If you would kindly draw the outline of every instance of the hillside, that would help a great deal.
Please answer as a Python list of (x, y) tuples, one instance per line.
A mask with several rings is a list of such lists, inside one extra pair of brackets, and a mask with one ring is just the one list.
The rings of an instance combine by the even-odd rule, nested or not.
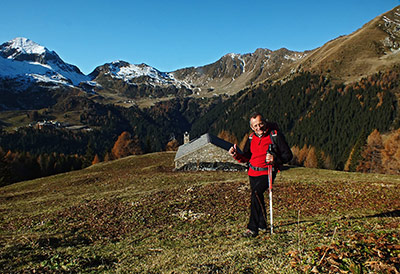
[(329, 77), (336, 82), (347, 83), (351, 83), (378, 72), (390, 69), (400, 61), (400, 33), (399, 29), (400, 23), (400, 8), (399, 6), (375, 18), (353, 33), (339, 37), (328, 42), (319, 48), (316, 49), (291, 67), (292, 70), (302, 70), (324, 75)]
[(254, 239), (243, 239), (238, 235), (243, 231), (247, 218), (249, 202), (249, 191), (246, 173), (206, 172), (173, 172), (173, 159), (175, 154), (165, 152), (130, 157), (110, 162), (98, 164), (86, 169), (16, 184), (0, 188), (0, 267), (3, 273), (34, 272), (84, 272), (177, 273), (276, 273), (321, 272), (366, 273), (370, 272), (397, 273), (400, 269), (400, 225), (399, 176), (351, 173), (315, 169), (293, 168), (280, 173), (274, 187), (274, 211), (275, 235), (263, 234)]

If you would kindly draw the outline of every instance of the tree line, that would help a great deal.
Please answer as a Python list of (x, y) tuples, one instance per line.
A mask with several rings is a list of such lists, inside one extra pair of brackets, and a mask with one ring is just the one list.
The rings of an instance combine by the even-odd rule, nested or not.
[[(141, 110), (137, 107), (125, 108), (113, 105), (103, 105), (87, 100), (80, 102), (69, 99), (67, 103), (60, 104), (55, 107), (67, 112), (69, 106), (76, 108), (76, 104), (83, 109), (80, 116), (81, 123), (90, 126), (91, 131), (78, 131), (56, 128), (44, 128), (40, 130), (29, 127), (24, 127), (12, 132), (0, 131), (0, 148), (3, 152), (0, 156), (0, 184), (4, 185), (15, 182), (83, 168), (101, 161), (107, 161), (131, 155), (167, 150), (173, 150), (177, 149), (178, 144), (183, 142), (183, 133), (190, 130), (191, 125), (195, 119), (222, 101), (222, 97), (204, 99), (180, 98), (160, 103), (150, 108)], [(47, 159), (48, 164), (43, 164), (44, 159)]]
[(274, 84), (265, 83), (241, 92), (210, 111), (204, 117), (193, 124), (191, 133), (198, 136), (207, 129), (212, 133), (217, 134), (227, 132), (237, 140), (241, 140), (249, 133), (248, 118), (251, 112), (257, 111), (263, 113), (267, 119), (278, 123), (281, 130), (285, 135), (290, 145), (296, 150), (301, 150), (305, 151), (309, 148), (314, 148), (317, 155), (322, 155), (319, 160), (320, 164), (329, 160), (325, 165), (339, 170), (343, 170), (351, 151), (357, 143), (360, 148), (369, 134), (376, 129), (383, 133), (400, 127), (397, 94), (400, 81), (399, 69), (393, 71), (389, 71), (371, 76), (351, 85), (334, 85), (325, 77), (308, 73), (304, 73), (287, 82)]
[[(44, 129), (22, 128), (14, 132), (0, 132), (0, 181), (5, 182), (22, 180), (81, 168), (100, 161), (106, 161), (129, 155), (176, 149), (178, 145), (183, 143), (183, 133), (189, 131), (192, 139), (208, 132), (232, 142), (243, 144), (249, 134), (248, 117), (251, 112), (259, 111), (269, 120), (277, 123), (295, 154), (294, 163), (300, 165), (354, 171), (366, 171), (360, 165), (362, 159), (366, 159), (365, 147), (368, 142), (368, 137), (374, 130), (385, 133), (400, 128), (400, 122), (397, 97), (400, 80), (400, 69), (396, 68), (390, 71), (378, 73), (353, 84), (333, 85), (328, 78), (310, 73), (302, 73), (287, 81), (274, 83), (270, 81), (244, 90), (231, 97), (222, 96), (205, 99), (181, 98), (160, 102), (146, 110), (135, 107), (125, 108), (113, 105), (100, 104), (88, 99), (84, 101), (66, 97), (65, 102), (55, 105), (61, 112), (77, 106), (81, 110), (80, 119), (81, 123), (90, 127), (92, 131), (74, 131), (59, 129)], [(391, 157), (381, 149), (382, 159), (393, 159), (397, 154), (393, 152)], [(25, 177), (18, 177), (11, 174), (17, 174), (23, 165)], [(385, 160), (382, 164), (386, 166), (390, 163)], [(392, 142), (386, 146), (394, 146)]]

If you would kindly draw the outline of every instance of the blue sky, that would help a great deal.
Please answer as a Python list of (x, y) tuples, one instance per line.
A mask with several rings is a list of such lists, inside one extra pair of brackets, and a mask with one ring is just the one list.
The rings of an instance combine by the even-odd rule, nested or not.
[(145, 63), (165, 72), (192, 66), (201, 66), (214, 62), (227, 53), (252, 53), (258, 48), (266, 48), (274, 50), (284, 47), (293, 50), (301, 51), (314, 49), (339, 36), (349, 34), (356, 30), (375, 17), (400, 5), (400, 0), (351, 0), (343, 1), (297, 0), (278, 1), (266, 0), (262, 1), (216, 0), (161, 0), (146, 1), (126, 0), (115, 1), (109, 0), (86, 1), (82, 0), (57, 1), (51, 0), (2, 1), (0, 23), (0, 44), (16, 37), (26, 37), (58, 53), (64, 61), (78, 66), (86, 75), (98, 66), (116, 60), (124, 60), (133, 64)]

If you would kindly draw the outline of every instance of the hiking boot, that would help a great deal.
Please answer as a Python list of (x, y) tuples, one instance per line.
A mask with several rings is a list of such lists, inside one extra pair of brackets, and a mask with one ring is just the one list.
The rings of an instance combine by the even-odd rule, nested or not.
[(246, 238), (255, 237), (259, 234), (258, 233), (249, 229), (247, 230), (246, 231), (242, 233), (242, 236)]
[(259, 228), (259, 232), (264, 233), (268, 232), (267, 231), (267, 229), (265, 228)]

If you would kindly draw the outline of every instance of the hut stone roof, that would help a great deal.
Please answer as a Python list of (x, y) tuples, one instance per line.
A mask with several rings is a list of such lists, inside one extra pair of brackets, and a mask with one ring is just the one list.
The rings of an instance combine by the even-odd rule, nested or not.
[(190, 170), (194, 168), (198, 171), (202, 166), (207, 170), (211, 169), (216, 170), (220, 169), (227, 170), (227, 169), (234, 170), (238, 170), (243, 168), (243, 164), (240, 164), (229, 155), (228, 151), (233, 145), (233, 144), (211, 134), (207, 133), (198, 138), (193, 140), (188, 143), (184, 144), (179, 147), (175, 157), (175, 168), (178, 169)]
[(189, 153), (191, 153), (203, 147), (207, 144), (212, 144), (221, 148), (228, 151), (233, 145), (233, 144), (215, 136), (211, 134), (207, 133), (200, 137), (180, 146), (176, 154), (175, 159), (176, 160)]

